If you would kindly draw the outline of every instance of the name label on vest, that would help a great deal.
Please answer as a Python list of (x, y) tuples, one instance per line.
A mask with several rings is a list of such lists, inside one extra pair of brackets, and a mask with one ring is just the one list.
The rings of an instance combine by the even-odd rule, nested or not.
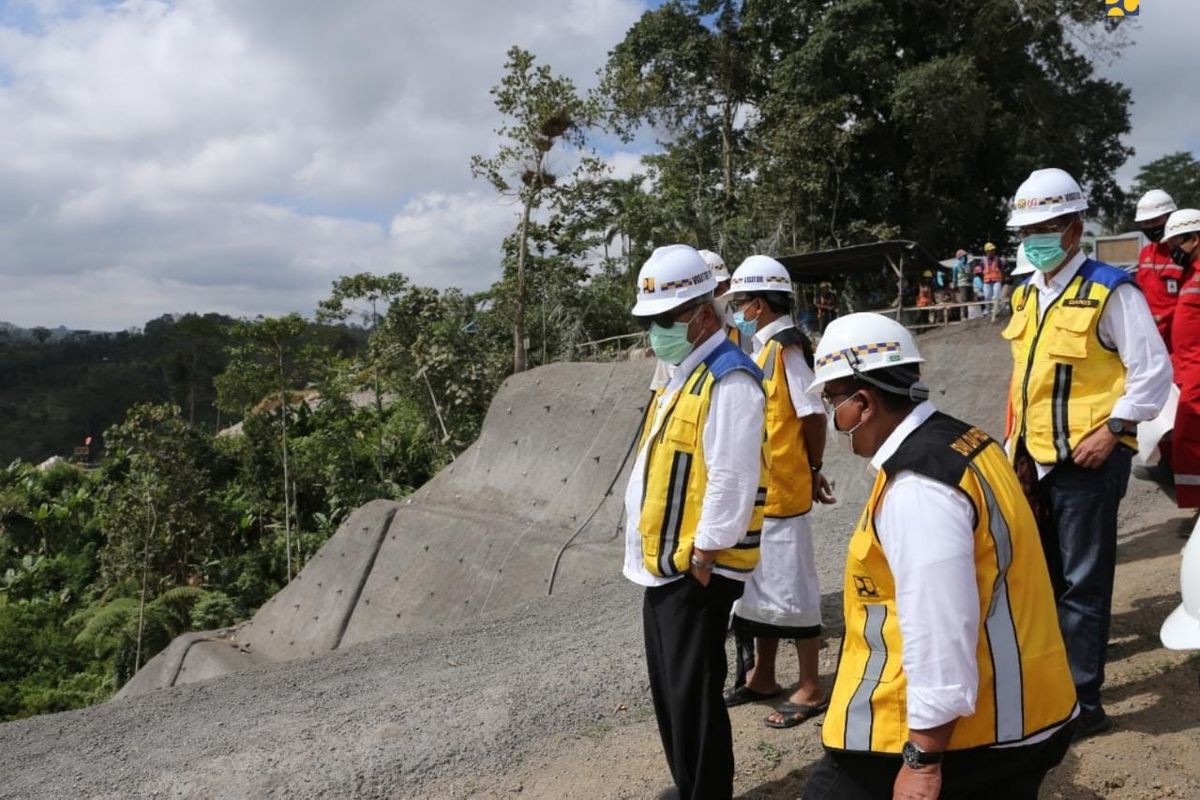
[(873, 580), (869, 577), (856, 575), (853, 578), (857, 594), (861, 597), (878, 597), (878, 590)]
[(953, 450), (964, 457), (969, 457), (990, 442), (990, 437), (979, 429), (975, 428), (971, 428), (963, 434), (950, 445)]
[(1079, 298), (1070, 298), (1063, 301), (1063, 306), (1067, 307), (1086, 308), (1094, 308), (1099, 307), (1099, 301), (1095, 299)]

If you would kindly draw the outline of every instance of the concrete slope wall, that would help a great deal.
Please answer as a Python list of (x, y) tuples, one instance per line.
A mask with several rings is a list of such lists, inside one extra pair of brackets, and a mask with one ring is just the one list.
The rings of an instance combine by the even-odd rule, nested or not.
[[(508, 379), (495, 397), (478, 440), (447, 468), (403, 502), (375, 501), (354, 512), (297, 577), (228, 640), (213, 641), (217, 635), (188, 634), (150, 662), (121, 693), (130, 695), (262, 664), (311, 656), (396, 633), (449, 628), (478, 617), (511, 609), (547, 594), (556, 558), (569, 539), (555, 578), (555, 594), (574, 592), (611, 577), (621, 566), (623, 494), (632, 457), (625, 458), (646, 406), (652, 361), (605, 364), (554, 364)], [(935, 405), (1002, 438), (1010, 359), (998, 325), (982, 321), (918, 336)], [(851, 454), (843, 436), (831, 434), (825, 460), (825, 473), (836, 482), (837, 505), (814, 509), (816, 536), (841, 535), (852, 527), (874, 479), (864, 460)], [(833, 547), (818, 549), (822, 574), (839, 574), (844, 553)]]
[(234, 631), (195, 633), (182, 636), (150, 662), (121, 690), (120, 698), (274, 662), (317, 655), (348, 645), (396, 633), (448, 627), (487, 614), (504, 611), (546, 595), (558, 555), (569, 540), (558, 567), (554, 593), (575, 591), (611, 573), (606, 566), (619, 561), (624, 542), (619, 529), (625, 480), (633, 456), (625, 459), (646, 405), (652, 361), (605, 364), (554, 364), (508, 379), (494, 398), (478, 440), (432, 480), (401, 503), (376, 500), (355, 511), (285, 588), (264, 604), (252, 620)]

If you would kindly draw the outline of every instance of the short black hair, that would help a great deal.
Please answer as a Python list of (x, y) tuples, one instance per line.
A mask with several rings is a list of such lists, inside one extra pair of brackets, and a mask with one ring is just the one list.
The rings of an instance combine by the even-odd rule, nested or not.
[[(873, 390), (886, 410), (893, 413), (909, 412), (923, 401), (913, 399), (908, 395), (885, 390), (859, 377), (852, 377), (854, 391), (865, 390)], [(884, 384), (907, 390), (920, 380), (920, 364), (907, 364), (873, 370), (866, 374), (872, 379)]]
[(792, 313), (793, 307), (793, 298), (791, 294), (783, 291), (767, 291), (759, 294), (771, 311), (777, 314), (788, 314)]

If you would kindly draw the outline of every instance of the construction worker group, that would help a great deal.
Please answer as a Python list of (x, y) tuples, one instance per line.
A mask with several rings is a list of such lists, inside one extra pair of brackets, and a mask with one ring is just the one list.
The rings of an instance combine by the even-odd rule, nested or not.
[[(1189, 314), (1200, 314), (1200, 210), (1178, 210), (1162, 192), (1144, 198), (1137, 215), (1151, 239), (1136, 283), (1128, 273), (1087, 257), (1081, 247), (1087, 200), (1076, 180), (1060, 169), (1034, 171), (1013, 196), (1008, 224), (1022, 242), (1009, 322), (1002, 331), (1013, 356), (1004, 439), (936, 410), (923, 377), (924, 360), (912, 335), (897, 320), (860, 312), (831, 320), (814, 348), (793, 320), (793, 280), (782, 263), (761, 254), (748, 257), (731, 275), (719, 255), (680, 244), (657, 249), (640, 269), (633, 315), (643, 322), (658, 365), (626, 494), (626, 577), (644, 587), (643, 624), (651, 695), (672, 784), (661, 797), (730, 798), (735, 761), (728, 707), (756, 701), (778, 704), (764, 724), (787, 728), (822, 715), (824, 755), (808, 776), (804, 798), (1031, 798), (1073, 741), (1113, 727), (1101, 703), (1116, 556), (1117, 510), (1129, 478), (1137, 424), (1159, 415), (1176, 380), (1181, 386), (1173, 453), (1181, 504), (1200, 501), (1200, 349)], [(838, 432), (875, 475), (873, 487), (848, 541), (842, 587), (843, 640), (833, 686), (821, 686), (817, 662), (823, 621), (811, 526), (813, 505), (837, 502), (822, 469), (828, 429)], [(789, 694), (775, 678), (780, 639), (794, 641), (800, 679)], [(732, 628), (738, 669), (727, 688), (726, 638)]]

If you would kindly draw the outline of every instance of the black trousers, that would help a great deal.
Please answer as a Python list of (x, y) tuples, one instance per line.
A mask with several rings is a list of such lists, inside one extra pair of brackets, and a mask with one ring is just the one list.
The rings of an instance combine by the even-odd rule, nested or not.
[[(974, 750), (946, 754), (942, 768), (942, 800), (1037, 800), (1039, 788), (1049, 770), (1061, 762), (1070, 744), (1075, 722), (1070, 722), (1048, 739), (1037, 744), (1011, 748)], [(824, 758), (818, 763), (804, 790), (803, 800), (871, 800), (892, 798), (894, 781), (902, 763), (899, 756), (827, 751)]]
[(742, 595), (743, 583), (714, 574), (706, 588), (689, 575), (664, 586), (646, 588), (643, 609), (645, 643), (650, 687), (661, 739), (673, 780), (683, 800), (726, 800), (732, 797), (734, 766), (731, 726), (722, 695), (727, 674), (725, 639), (732, 603)]

